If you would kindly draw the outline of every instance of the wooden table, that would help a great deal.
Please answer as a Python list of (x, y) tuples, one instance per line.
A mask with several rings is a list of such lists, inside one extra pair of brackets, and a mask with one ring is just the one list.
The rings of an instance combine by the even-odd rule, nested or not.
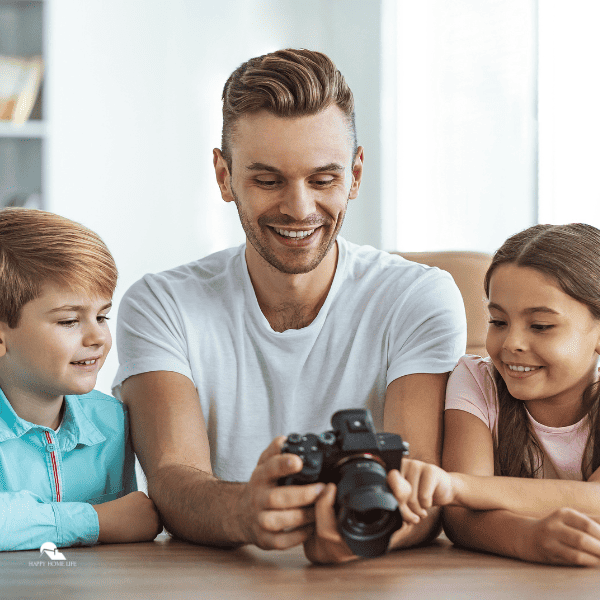
[(36, 561), (49, 561), (37, 551), (0, 553), (0, 600), (29, 600), (166, 599), (288, 599), (337, 598), (349, 600), (362, 599), (466, 599), (481, 600), (515, 598), (528, 600), (554, 598), (596, 599), (600, 597), (600, 570), (525, 564), (515, 560), (458, 549), (444, 538), (427, 547), (397, 552), (376, 559), (364, 560), (340, 566), (311, 566), (300, 549), (268, 552), (251, 547), (230, 551), (191, 545), (160, 535), (154, 543), (129, 544), (63, 549), (66, 560), (63, 566), (35, 566)]

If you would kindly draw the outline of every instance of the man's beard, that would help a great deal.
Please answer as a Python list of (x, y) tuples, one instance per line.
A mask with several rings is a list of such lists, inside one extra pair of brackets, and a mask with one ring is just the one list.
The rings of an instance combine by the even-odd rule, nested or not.
[[(281, 260), (273, 250), (262, 239), (262, 230), (267, 227), (267, 222), (270, 227), (277, 227), (283, 229), (287, 227), (298, 226), (314, 228), (321, 227), (330, 230), (333, 225), (332, 219), (318, 215), (313, 215), (302, 221), (296, 221), (283, 215), (278, 219), (262, 216), (258, 218), (258, 230), (251, 222), (244, 211), (235, 190), (231, 186), (231, 191), (236, 205), (242, 226), (248, 240), (264, 260), (280, 272), (287, 274), (301, 274), (310, 272), (318, 266), (329, 252), (335, 242), (345, 215), (345, 210), (340, 214), (335, 231), (330, 236), (330, 240), (324, 239), (317, 250), (316, 256), (308, 262), (301, 262), (301, 264), (290, 264)], [(300, 253), (302, 249), (298, 248), (296, 252)], [(305, 253), (311, 251), (307, 248)]]

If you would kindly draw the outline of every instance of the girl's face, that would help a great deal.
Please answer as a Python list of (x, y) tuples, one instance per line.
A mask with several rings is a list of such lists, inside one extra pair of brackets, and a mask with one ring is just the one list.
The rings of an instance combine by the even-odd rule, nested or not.
[(486, 344), (488, 353), (513, 397), (527, 402), (527, 408), (537, 422), (550, 426), (562, 426), (577, 422), (582, 416), (582, 393), (597, 375), (597, 361), (600, 350), (600, 321), (595, 319), (587, 306), (563, 292), (556, 281), (532, 268), (506, 264), (496, 268), (490, 280), (489, 297), (490, 322)]

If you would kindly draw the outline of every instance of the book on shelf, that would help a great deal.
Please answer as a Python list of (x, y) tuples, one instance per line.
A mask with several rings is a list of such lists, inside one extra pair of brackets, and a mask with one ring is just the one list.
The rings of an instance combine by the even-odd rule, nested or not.
[(0, 120), (9, 121), (15, 124), (22, 124), (27, 121), (35, 104), (39, 91), (43, 73), (43, 61), (41, 57), (37, 56), (29, 58), (0, 55)]

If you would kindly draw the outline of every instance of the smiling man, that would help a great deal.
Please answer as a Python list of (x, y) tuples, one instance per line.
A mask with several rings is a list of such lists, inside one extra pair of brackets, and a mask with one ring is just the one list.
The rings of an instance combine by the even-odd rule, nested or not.
[[(245, 244), (139, 281), (127, 293), (121, 304), (117, 336), (120, 364), (114, 387), (129, 407), (135, 448), (148, 478), (149, 491), (171, 533), (194, 542), (221, 545), (256, 544), (263, 548), (287, 548), (304, 542), (307, 557), (316, 562), (337, 562), (354, 558), (334, 527), (335, 485), (277, 486), (278, 479), (302, 469), (300, 457), (280, 453), (283, 437), (293, 431), (318, 433), (330, 428), (330, 416), (339, 409), (370, 408), (377, 429), (400, 434), (411, 443), (411, 456), (439, 464), (441, 448), (441, 419), (446, 377), (464, 351), (466, 330), (461, 296), (450, 275), (371, 248), (357, 246), (338, 236), (350, 200), (357, 198), (363, 172), (364, 148), (357, 146), (352, 93), (332, 61), (321, 53), (304, 50), (284, 50), (249, 60), (232, 73), (223, 90), (223, 146), (212, 153), (216, 177), (223, 199), (236, 205), (247, 240)], [(408, 523), (392, 538), (392, 546), (408, 546), (437, 534), (438, 515), (433, 509), (418, 522)], [(397, 490), (407, 483), (397, 476)]]

